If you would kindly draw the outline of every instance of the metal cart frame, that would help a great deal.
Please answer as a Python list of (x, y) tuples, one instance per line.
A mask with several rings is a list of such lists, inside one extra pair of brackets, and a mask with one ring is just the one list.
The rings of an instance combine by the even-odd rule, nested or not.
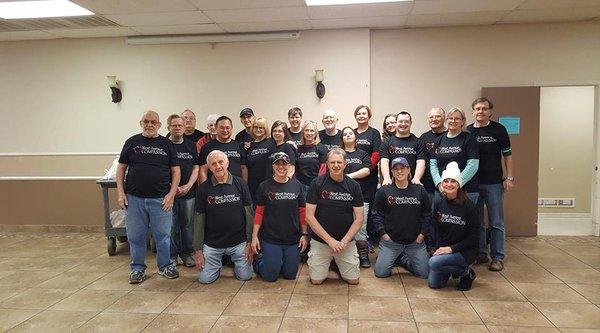
[(117, 240), (125, 242), (127, 236), (125, 227), (120, 227), (116, 228), (112, 226), (110, 219), (110, 209), (109, 192), (109, 188), (116, 188), (116, 180), (110, 180), (100, 179), (95, 182), (100, 185), (102, 190), (105, 226), (105, 234), (107, 238), (107, 251), (110, 257), (116, 254)]

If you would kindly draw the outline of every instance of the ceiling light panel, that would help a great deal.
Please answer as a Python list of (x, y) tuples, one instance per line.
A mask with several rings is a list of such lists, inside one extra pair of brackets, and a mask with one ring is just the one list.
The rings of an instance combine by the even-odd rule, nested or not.
[(79, 16), (94, 15), (94, 13), (67, 0), (43, 0), (39, 1), (22, 1), (0, 2), (0, 17), (6, 19), (40, 18), (51, 17), (58, 17)]

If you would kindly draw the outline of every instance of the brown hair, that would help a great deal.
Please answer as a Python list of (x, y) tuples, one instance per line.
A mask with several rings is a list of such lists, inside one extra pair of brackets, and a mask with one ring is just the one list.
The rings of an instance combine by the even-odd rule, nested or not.
[(288, 112), (288, 118), (292, 116), (297, 114), (301, 116), (299, 117), (302, 117), (302, 110), (298, 107), (292, 107)]
[(397, 118), (396, 114), (387, 114), (383, 119), (382, 135), (383, 139), (386, 139), (395, 134), (393, 132), (390, 136), (390, 134), (386, 129), (386, 125), (385, 123), (387, 118), (392, 117)]
[(365, 109), (367, 110), (368, 116), (370, 118), (372, 117), (372, 113), (370, 108), (366, 105), (361, 105), (357, 106), (354, 112), (354, 116), (355, 118), (358, 112), (359, 111), (364, 108)]
[(171, 115), (167, 118), (167, 126), (171, 126), (171, 121), (174, 119), (180, 118), (178, 119), (183, 119), (180, 115), (174, 114), (173, 114)]
[(487, 98), (485, 97), (481, 97), (476, 99), (472, 102), (472, 108), (474, 111), (474, 106), (479, 103), (483, 103), (487, 102), (489, 107), (489, 109), (493, 109), (493, 105), (491, 101)]
[(271, 139), (272, 137), (272, 133), (275, 128), (281, 126), (284, 132), (284, 142), (289, 140), (290, 138), (289, 129), (288, 131), (287, 123), (284, 122), (280, 120), (276, 120), (271, 127)]
[(457, 191), (457, 195), (456, 198), (449, 200), (451, 199), (447, 199), (449, 202), (455, 205), (462, 205), (466, 204), (467, 200), (469, 200), (469, 199), (466, 192), (461, 188), (460, 187)]
[(351, 130), (354, 134), (355, 135), (354, 144), (354, 148), (356, 148), (357, 144), (357, 142), (356, 133), (352, 127), (348, 126), (346, 126), (341, 130), (340, 143), (340, 147), (344, 150), (346, 150), (346, 145), (343, 138), (344, 134), (344, 133), (347, 129)]

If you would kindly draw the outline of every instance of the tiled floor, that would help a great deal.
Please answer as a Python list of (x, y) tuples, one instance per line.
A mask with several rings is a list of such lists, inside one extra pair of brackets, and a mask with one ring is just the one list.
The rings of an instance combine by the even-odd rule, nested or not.
[(482, 266), (477, 267), (478, 276), (471, 291), (463, 292), (455, 291), (454, 284), (444, 290), (430, 290), (424, 280), (417, 279), (400, 269), (389, 279), (376, 279), (370, 269), (363, 270), (359, 286), (349, 286), (337, 279), (328, 280), (323, 286), (310, 286), (305, 265), (301, 269), (297, 280), (269, 283), (256, 279), (243, 283), (232, 278), (232, 271), (229, 267), (217, 282), (208, 286), (198, 284), (195, 280), (196, 270), (180, 268), (181, 278), (170, 281), (156, 275), (155, 256), (151, 254), (147, 257), (149, 279), (136, 287), (128, 284), (128, 252), (126, 244), (120, 245), (118, 255), (110, 258), (106, 253), (106, 241), (101, 235), (67, 234), (35, 234), (3, 233), (0, 239), (0, 331), (21, 332), (94, 332), (103, 331), (126, 332), (226, 332), (250, 331), (263, 332), (384, 332), (580, 332), (600, 332), (600, 239), (596, 237), (556, 237), (514, 238), (507, 241), (506, 269), (500, 273), (491, 272)]

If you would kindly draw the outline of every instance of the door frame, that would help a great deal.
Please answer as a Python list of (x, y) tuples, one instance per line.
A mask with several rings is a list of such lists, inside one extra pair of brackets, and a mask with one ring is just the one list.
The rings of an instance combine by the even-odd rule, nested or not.
[(592, 179), (593, 183), (591, 201), (591, 215), (593, 232), (595, 236), (600, 236), (600, 173), (598, 169), (600, 168), (600, 80), (563, 80), (559, 81), (534, 81), (534, 86), (539, 87), (551, 87), (586, 86), (594, 86), (594, 110), (593, 145), (593, 149), (595, 153), (594, 163), (595, 165), (595, 170), (592, 170)]

